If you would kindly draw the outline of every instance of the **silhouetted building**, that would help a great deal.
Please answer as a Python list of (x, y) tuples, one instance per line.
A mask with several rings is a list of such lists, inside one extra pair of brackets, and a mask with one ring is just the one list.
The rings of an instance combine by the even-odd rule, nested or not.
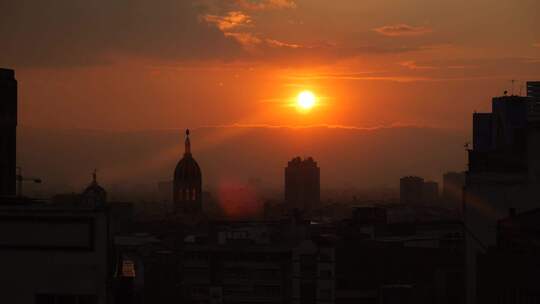
[(293, 208), (308, 212), (313, 206), (317, 206), (320, 202), (320, 169), (315, 161), (310, 157), (303, 160), (299, 157), (297, 157), (288, 162), (288, 165), (285, 169), (285, 200), (288, 208)]
[(492, 113), (473, 113), (473, 149), (476, 151), (485, 151), (491, 149), (492, 141)]
[[(479, 231), (477, 236), (488, 245), (495, 243), (496, 219), (505, 216), (509, 208), (515, 208), (521, 210), (527, 209), (532, 199), (540, 193), (534, 186), (537, 182), (540, 172), (538, 168), (540, 153), (540, 134), (538, 126), (539, 121), (535, 120), (535, 100), (526, 97), (518, 96), (493, 97), (492, 106), (492, 113), (484, 113), (491, 121), (491, 129), (485, 128), (473, 131), (474, 136), (490, 138), (488, 145), (474, 146), (472, 150), (468, 151), (469, 161), (465, 189), (465, 214), (474, 225), (478, 225)], [(489, 225), (481, 222), (489, 219)]]
[(527, 87), (527, 96), (530, 97), (536, 98), (540, 98), (540, 81), (530, 81), (526, 83)]
[(174, 171), (173, 188), (173, 193), (174, 207), (176, 212), (180, 211), (188, 213), (196, 213), (201, 211), (202, 207), (202, 176), (200, 167), (193, 157), (191, 151), (191, 147), (189, 135), (189, 130), (186, 130), (185, 151), (183, 158), (178, 163)]
[(407, 230), (413, 233), (404, 233), (404, 225), (399, 225), (398, 229), (389, 228), (387, 232), (394, 231), (383, 238), (372, 240), (344, 240), (339, 242), (335, 252), (335, 304), (374, 303), (464, 303), (464, 288), (463, 279), (465, 271), (463, 255), (459, 248), (446, 247), (447, 240), (456, 238), (447, 236), (463, 229), (460, 224), (449, 223), (441, 225), (433, 225), (428, 231), (409, 222)]
[(401, 203), (408, 204), (418, 204), (423, 202), (424, 179), (420, 177), (414, 176), (407, 176), (400, 179), (400, 199)]
[(17, 116), (17, 82), (15, 78), (15, 74), (13, 70), (0, 68), (0, 196), (5, 195), (16, 195), (16, 138)]
[(299, 242), (290, 239), (295, 233), (279, 233), (284, 228), (275, 223), (235, 222), (212, 225), (210, 234), (188, 235), (184, 241), (181, 264), (181, 289), (184, 303), (291, 303), (293, 283), (292, 251)]
[(463, 191), (463, 187), (465, 183), (465, 172), (448, 172), (443, 175), (443, 185), (442, 196), (445, 202), (456, 203), (461, 203)]
[[(482, 145), (473, 145), (473, 149), (468, 151), (468, 167), (463, 196), (463, 216), (467, 230), (467, 255), (468, 273), (467, 277), (468, 295), (468, 302), (473, 304), (476, 300), (476, 284), (479, 280), (476, 276), (477, 256), (496, 244), (497, 232), (497, 220), (505, 216), (509, 209), (525, 211), (538, 207), (538, 198), (540, 196), (540, 108), (537, 99), (523, 96), (504, 96), (492, 98), (492, 113), (484, 113), (485, 124), (473, 124), (474, 143), (482, 142)], [(475, 120), (478, 114), (474, 115)], [(486, 127), (491, 124), (491, 128)]]
[(106, 205), (107, 199), (107, 193), (104, 188), (100, 186), (97, 182), (97, 175), (95, 171), (92, 176), (93, 177), (92, 181), (88, 187), (82, 192), (81, 197), (82, 203), (89, 206), (102, 207)]
[(29, 304), (70, 303), (109, 303), (109, 285), (111, 277), (110, 256), (110, 238), (107, 208), (84, 208), (76, 203), (56, 205), (52, 203), (20, 200), (14, 204), (9, 204), (0, 198), (0, 269), (0, 282), (2, 282), (2, 303)]
[(437, 182), (431, 181), (426, 181), (428, 182), (424, 182), (422, 194), (422, 201), (427, 204), (432, 204), (437, 202), (439, 198), (439, 186)]
[(335, 284), (336, 275), (335, 272), (335, 249), (333, 243), (321, 238), (322, 239), (306, 240), (300, 243), (292, 252), (292, 304), (309, 304), (326, 303), (330, 304), (335, 303), (335, 295), (336, 297)]
[(516, 214), (515, 210), (511, 209), (508, 217), (498, 221), (497, 230), (497, 246), (490, 247), (486, 252), (478, 257), (478, 303), (484, 304), (493, 303), (538, 303), (540, 299), (540, 287), (537, 283), (537, 279), (540, 275), (540, 261), (537, 256), (540, 251), (540, 209), (535, 209), (524, 213)]

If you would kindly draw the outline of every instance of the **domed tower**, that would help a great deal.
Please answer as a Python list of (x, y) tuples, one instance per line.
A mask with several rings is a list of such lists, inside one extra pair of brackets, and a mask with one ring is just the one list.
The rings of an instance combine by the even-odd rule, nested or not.
[(95, 170), (93, 173), (93, 179), (89, 186), (85, 189), (81, 195), (82, 201), (85, 204), (92, 205), (90, 206), (100, 207), (105, 205), (107, 200), (107, 194), (104, 188), (101, 187), (97, 182), (97, 174)]
[(181, 211), (188, 213), (195, 213), (201, 211), (202, 207), (202, 176), (200, 168), (198, 164), (192, 156), (191, 152), (190, 137), (189, 139), (190, 131), (186, 129), (185, 152), (183, 158), (178, 163), (174, 171), (173, 188), (173, 197), (175, 212)]

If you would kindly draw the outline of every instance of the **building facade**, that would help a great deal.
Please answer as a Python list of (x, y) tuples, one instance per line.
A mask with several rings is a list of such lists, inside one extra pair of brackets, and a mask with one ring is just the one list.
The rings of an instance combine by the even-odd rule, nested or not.
[(15, 74), (13, 70), (5, 69), (0, 69), (0, 157), (0, 196), (12, 195), (16, 195), (16, 138), (17, 116), (17, 82), (15, 78)]
[[(467, 299), (469, 303), (474, 303), (476, 299), (476, 281), (477, 257), (479, 253), (486, 252), (488, 248), (496, 245), (497, 231), (497, 220), (506, 216), (511, 209), (521, 212), (537, 208), (540, 195), (539, 179), (540, 175), (540, 120), (538, 100), (534, 98), (513, 95), (492, 98), (492, 112), (482, 114), (483, 123), (473, 122), (473, 129), (474, 143), (483, 143), (473, 145), (472, 149), (468, 151), (468, 169), (463, 190), (463, 217), (465, 226), (468, 232), (466, 237), (468, 270), (467, 279), (468, 294)], [(474, 114), (473, 119), (478, 120), (479, 114)]]
[(288, 165), (285, 169), (285, 201), (289, 209), (297, 209), (303, 211), (309, 211), (313, 206), (317, 206), (320, 202), (320, 169), (315, 161), (311, 157), (302, 160), (299, 156), (288, 162)]
[(17, 304), (80, 303), (96, 304), (109, 303), (110, 297), (109, 283), (111, 276), (109, 244), (108, 215), (106, 208), (88, 208), (72, 203), (59, 206), (49, 203), (18, 200), (12, 203), (0, 200), (0, 268), (0, 283), (2, 287), (2, 302)]
[(228, 223), (218, 223), (211, 226), (211, 232), (202, 236), (196, 235), (188, 236), (183, 247), (181, 261), (181, 282), (182, 298), (185, 303), (205, 303), (209, 304), (226, 303), (290, 303), (292, 283), (291, 278), (291, 250), (295, 246), (285, 241), (291, 234), (275, 239), (275, 234), (279, 228), (275, 223), (245, 222), (230, 222)]

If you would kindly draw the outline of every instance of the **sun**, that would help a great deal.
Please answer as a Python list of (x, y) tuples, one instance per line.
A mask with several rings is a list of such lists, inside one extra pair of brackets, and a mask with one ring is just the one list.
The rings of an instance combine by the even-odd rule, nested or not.
[(306, 111), (311, 109), (316, 105), (317, 99), (314, 93), (308, 90), (307, 90), (300, 92), (297, 97), (297, 107), (302, 110)]

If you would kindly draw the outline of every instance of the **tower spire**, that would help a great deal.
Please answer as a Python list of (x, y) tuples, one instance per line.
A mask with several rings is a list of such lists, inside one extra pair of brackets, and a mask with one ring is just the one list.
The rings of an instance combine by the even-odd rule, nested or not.
[(189, 135), (190, 133), (189, 129), (186, 129), (186, 133), (185, 146), (185, 154), (187, 155), (191, 155), (191, 147)]
[(94, 184), (97, 183), (97, 169), (94, 169), (93, 173), (92, 174), (93, 182)]

